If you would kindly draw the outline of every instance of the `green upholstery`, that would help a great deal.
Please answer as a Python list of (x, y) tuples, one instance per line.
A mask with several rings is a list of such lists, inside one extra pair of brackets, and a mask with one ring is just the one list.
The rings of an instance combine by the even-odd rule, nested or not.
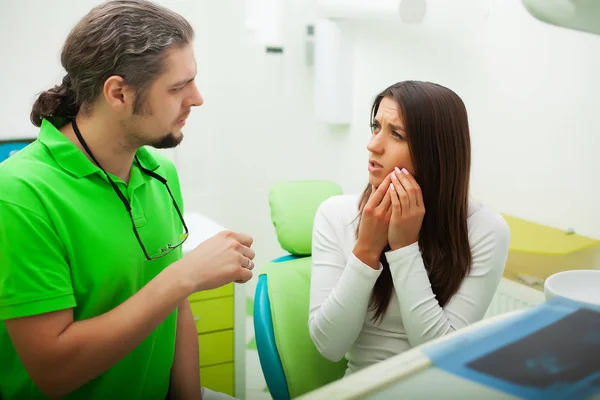
[(293, 255), (311, 255), (312, 229), (315, 214), (321, 203), (329, 197), (342, 194), (342, 188), (335, 183), (327, 181), (294, 181), (290, 182), (281, 182), (274, 185), (270, 191), (269, 198), (271, 217), (281, 247)]
[(336, 363), (329, 361), (319, 353), (310, 337), (307, 324), (308, 318), (311, 268), (311, 257), (306, 257), (283, 262), (273, 262), (261, 267), (261, 274), (266, 274), (268, 279), (268, 295), (270, 301), (274, 335), (277, 348), (287, 383), (290, 398), (294, 398), (323, 386), (344, 376), (347, 363), (345, 359)]
[(325, 181), (295, 181), (278, 183), (272, 187), (269, 196), (272, 221), (281, 247), (291, 254), (279, 258), (261, 267), (254, 303), (254, 324), (257, 346), (262, 369), (270, 391), (275, 400), (289, 400), (321, 387), (344, 376), (347, 364), (346, 360), (334, 363), (321, 356), (310, 337), (308, 329), (308, 319), (311, 271), (312, 231), (315, 214), (321, 203), (330, 197), (342, 194), (341, 187), (333, 182)]

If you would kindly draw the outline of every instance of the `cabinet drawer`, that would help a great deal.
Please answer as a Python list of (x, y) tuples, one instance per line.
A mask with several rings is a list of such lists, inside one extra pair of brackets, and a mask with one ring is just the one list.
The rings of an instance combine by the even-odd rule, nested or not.
[(196, 292), (189, 296), (188, 298), (190, 302), (194, 301), (203, 300), (220, 297), (233, 296), (234, 290), (233, 283), (211, 290)]
[(198, 334), (220, 330), (224, 330), (233, 328), (234, 322), (234, 297), (230, 296), (231, 297), (226, 297), (194, 302), (190, 303)]
[(200, 368), (201, 385), (212, 390), (225, 393), (234, 396), (234, 363), (228, 363), (226, 364), (221, 364), (213, 366), (205, 367)]
[(208, 333), (199, 335), (199, 348), (200, 366), (207, 366), (234, 361), (234, 330), (227, 330), (212, 333)]

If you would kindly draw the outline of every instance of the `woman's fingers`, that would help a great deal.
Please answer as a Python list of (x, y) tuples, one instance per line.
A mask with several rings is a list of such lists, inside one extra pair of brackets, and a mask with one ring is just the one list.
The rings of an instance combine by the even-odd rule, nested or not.
[(424, 205), (421, 189), (413, 175), (409, 173), (405, 168), (400, 171), (395, 171), (399, 174), (400, 181), (403, 185), (409, 196), (411, 207), (413, 204), (417, 207), (423, 207)]
[(379, 206), (388, 190), (389, 183), (391, 182), (391, 174), (388, 174), (384, 180), (375, 191), (371, 195), (364, 208), (369, 208), (374, 209)]
[(410, 211), (411, 205), (409, 196), (406, 190), (400, 181), (397, 172), (394, 172), (392, 178), (393, 184), (402, 209), (402, 214), (406, 214)]

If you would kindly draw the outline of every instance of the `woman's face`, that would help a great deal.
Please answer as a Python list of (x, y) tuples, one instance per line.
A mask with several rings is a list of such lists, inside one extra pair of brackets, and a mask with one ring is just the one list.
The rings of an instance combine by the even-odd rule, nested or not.
[(367, 148), (369, 152), (369, 162), (368, 167), (370, 184), (377, 188), (388, 174), (396, 167), (401, 169), (405, 168), (414, 176), (415, 172), (412, 158), (410, 152), (407, 135), (405, 131), (399, 108), (395, 100), (390, 97), (384, 97), (381, 101), (378, 110), (372, 123), (372, 134), (369, 142)]

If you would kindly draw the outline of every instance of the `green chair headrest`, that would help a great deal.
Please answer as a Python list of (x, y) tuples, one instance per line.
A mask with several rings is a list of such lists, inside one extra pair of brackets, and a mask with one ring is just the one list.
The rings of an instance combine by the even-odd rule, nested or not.
[(321, 203), (330, 197), (342, 194), (342, 188), (334, 182), (324, 181), (292, 181), (276, 183), (270, 190), (269, 199), (272, 221), (274, 225), (279, 243), (283, 249), (294, 255), (311, 255), (313, 221), (317, 210)]

